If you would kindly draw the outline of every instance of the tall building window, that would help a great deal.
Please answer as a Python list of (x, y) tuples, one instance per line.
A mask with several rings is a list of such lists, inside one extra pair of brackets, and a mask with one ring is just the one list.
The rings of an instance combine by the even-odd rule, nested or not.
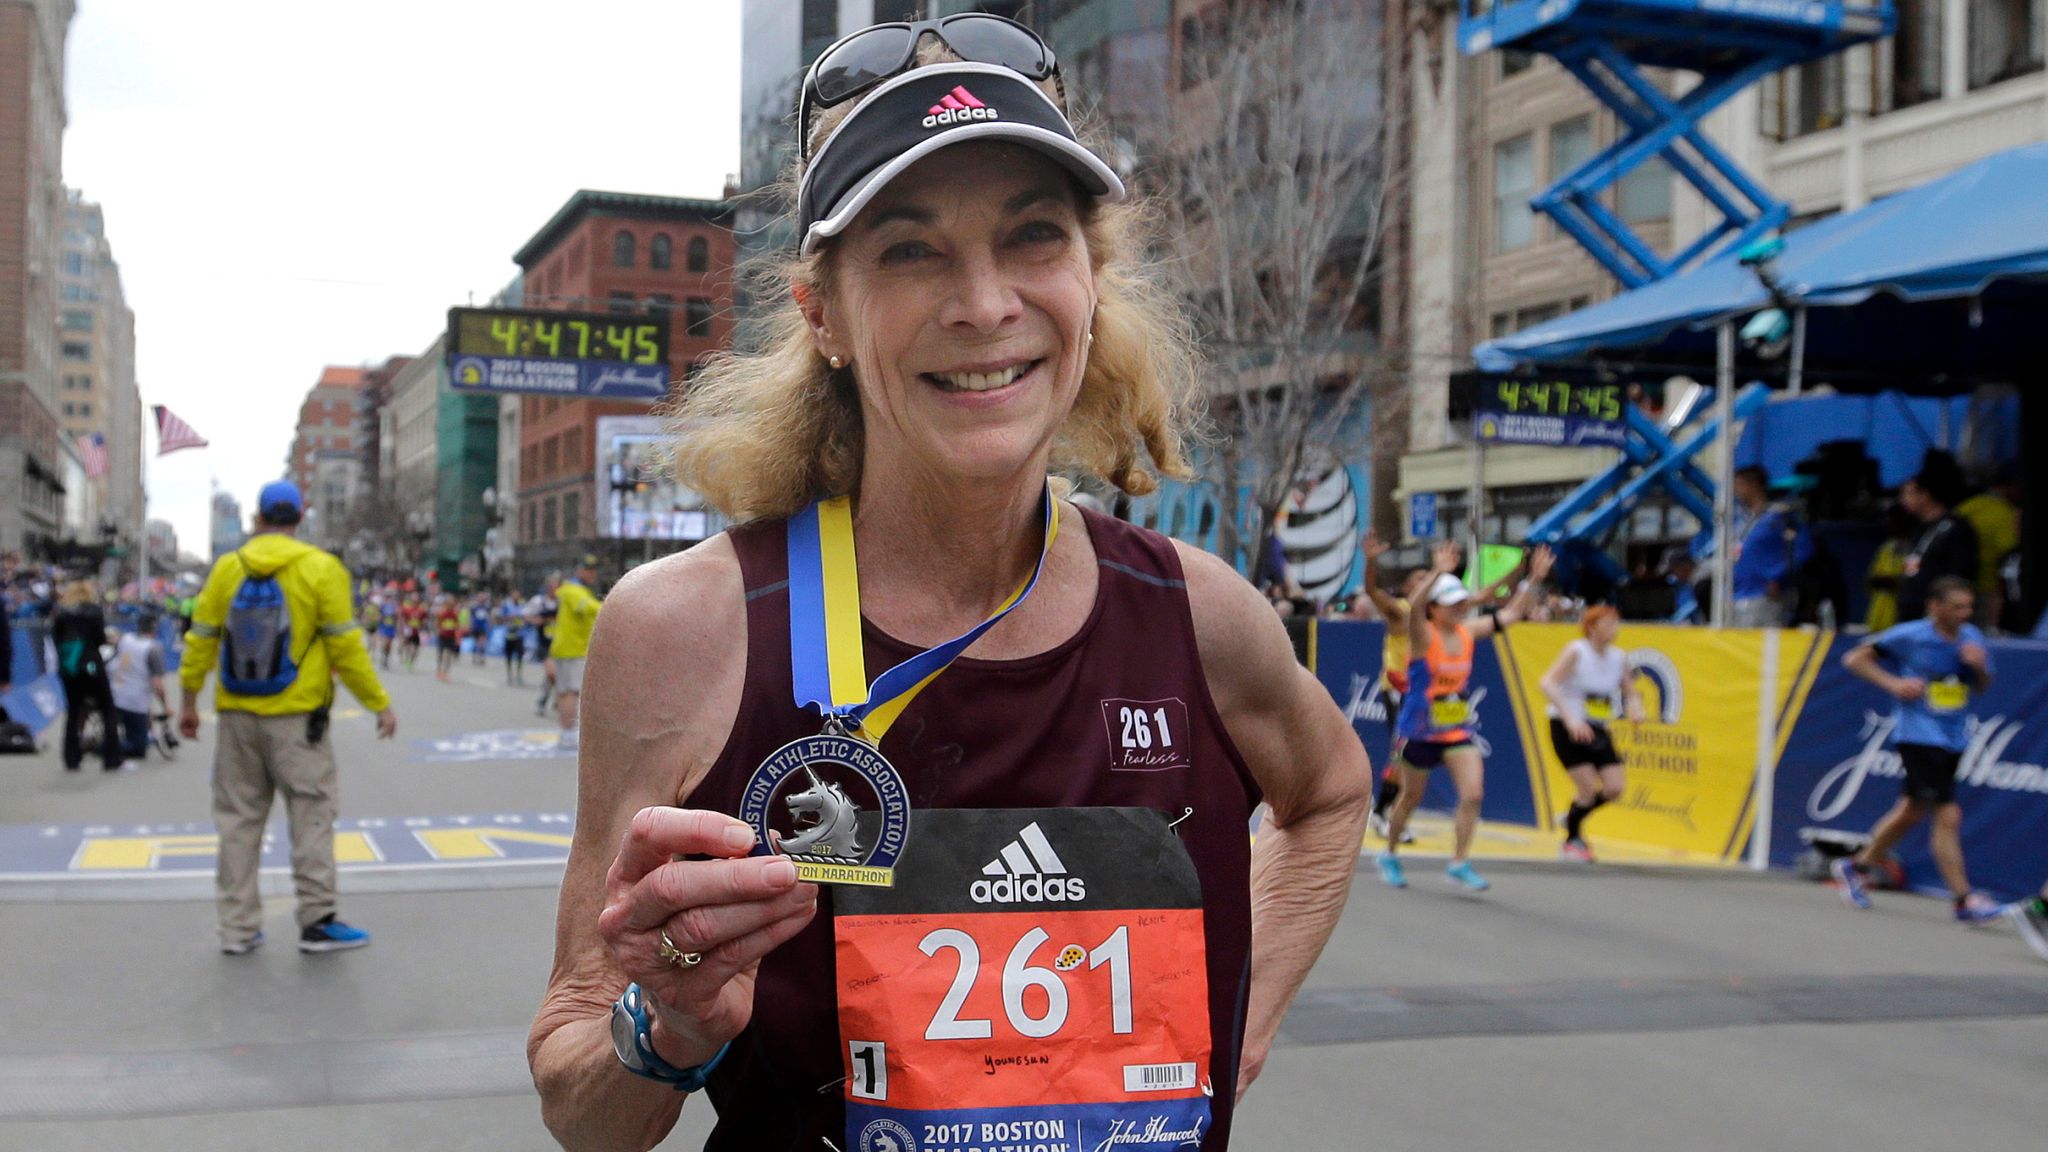
[(93, 314), (88, 310), (64, 310), (62, 318), (62, 327), (67, 330), (84, 331), (90, 331), (93, 326)]
[(557, 499), (551, 495), (543, 501), (543, 520), (542, 527), (543, 539), (551, 541), (557, 538)]
[(612, 263), (615, 268), (633, 268), (636, 257), (636, 240), (631, 232), (622, 230), (614, 235), (612, 250)]
[(533, 504), (528, 502), (525, 506), (525, 542), (532, 543), (538, 541), (538, 508)]
[(1549, 134), (1549, 178), (1553, 181), (1560, 179), (1591, 158), (1595, 151), (1592, 119), (1590, 115), (1581, 115), (1552, 125)]
[(85, 276), (85, 259), (83, 254), (78, 252), (65, 252), (62, 261), (64, 273), (71, 276)]
[(1505, 252), (1528, 245), (1533, 240), (1533, 219), (1527, 203), (1535, 191), (1534, 136), (1526, 133), (1495, 146), (1493, 160), (1495, 252)]
[(654, 293), (650, 298), (653, 310), (664, 314), (672, 311), (674, 306), (674, 298), (672, 294), (664, 293)]
[(1646, 161), (1622, 177), (1616, 184), (1616, 212), (1627, 223), (1641, 223), (1668, 219), (1671, 213), (1673, 171), (1661, 155)]
[(708, 298), (698, 297), (690, 297), (686, 302), (686, 331), (688, 335), (696, 337), (709, 337), (711, 333), (712, 304)]
[(78, 406), (79, 410), (78, 414), (82, 417), (89, 417), (93, 415), (93, 410), (91, 402), (88, 401), (84, 402), (80, 402)]
[(703, 236), (695, 236), (690, 239), (686, 248), (686, 270), (695, 273), (700, 273), (708, 271), (708, 243)]
[(552, 478), (558, 470), (559, 462), (559, 436), (551, 436), (544, 442), (542, 454), (542, 476)]
[(667, 233), (657, 233), (652, 237), (649, 247), (650, 268), (657, 270), (669, 270), (672, 266), (672, 239)]
[(621, 291), (611, 291), (608, 295), (608, 311), (612, 313), (630, 313), (634, 311), (635, 298), (632, 293)]
[(85, 361), (91, 359), (90, 348), (87, 344), (72, 342), (63, 342), (62, 347), (62, 357), (69, 360)]
[(574, 539), (581, 535), (580, 511), (580, 493), (571, 492), (562, 495), (562, 510), (563, 534), (565, 538)]
[(1968, 0), (1968, 86), (1973, 90), (2043, 69), (2043, 27), (2048, 24), (2048, 0)]

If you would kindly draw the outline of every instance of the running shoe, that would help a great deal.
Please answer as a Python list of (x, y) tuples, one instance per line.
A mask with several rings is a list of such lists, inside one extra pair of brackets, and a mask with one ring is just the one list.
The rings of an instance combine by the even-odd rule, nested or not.
[(1445, 876), (1451, 882), (1461, 886), (1466, 890), (1472, 892), (1484, 892), (1490, 888), (1490, 883), (1479, 874), (1469, 861), (1453, 861), (1446, 867)]
[(225, 955), (237, 956), (250, 954), (260, 947), (264, 941), (264, 934), (259, 930), (252, 936), (243, 940), (232, 942), (224, 942), (221, 946), (221, 952)]
[(2048, 961), (2048, 901), (2036, 898), (2008, 905), (2002, 910), (2012, 922), (2019, 936), (2036, 955), (2044, 961)]
[(339, 921), (331, 912), (327, 917), (303, 930), (299, 943), (300, 951), (308, 953), (325, 953), (366, 947), (370, 942), (370, 933)]
[(1987, 924), (2004, 916), (2004, 908), (1981, 893), (1971, 892), (1959, 903), (1954, 906), (1954, 917), (1959, 922), (1971, 925), (1982, 925)]
[(1560, 849), (1560, 858), (1566, 861), (1581, 864), (1589, 864), (1594, 863), (1595, 859), (1588, 846), (1583, 840), (1566, 840)]
[(1369, 814), (1368, 821), (1368, 830), (1371, 835), (1383, 839), (1387, 838), (1390, 828), (1388, 821), (1383, 814), (1376, 811)]
[(1398, 858), (1390, 854), (1383, 853), (1376, 857), (1383, 883), (1392, 888), (1401, 889), (1407, 887), (1403, 866)]
[(1845, 857), (1832, 861), (1830, 870), (1838, 886), (1838, 890), (1846, 903), (1858, 909), (1869, 909), (1872, 905), (1862, 873), (1856, 868), (1852, 859)]

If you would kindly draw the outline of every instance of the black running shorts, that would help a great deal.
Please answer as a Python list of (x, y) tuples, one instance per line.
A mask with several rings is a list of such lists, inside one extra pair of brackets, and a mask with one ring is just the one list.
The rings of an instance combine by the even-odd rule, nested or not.
[(1442, 765), (1446, 754), (1454, 749), (1474, 747), (1474, 742), (1468, 739), (1445, 743), (1417, 740), (1409, 740), (1403, 743), (1399, 754), (1402, 761), (1411, 768), (1425, 771), (1432, 770)]
[(1549, 724), (1552, 743), (1561, 764), (1567, 768), (1591, 765), (1594, 769), (1622, 764), (1622, 760), (1613, 745), (1608, 729), (1600, 723), (1591, 723), (1594, 735), (1591, 741), (1583, 743), (1573, 740), (1563, 719), (1552, 717)]
[(1932, 745), (1901, 743), (1895, 746), (1904, 772), (1902, 795), (1907, 799), (1934, 806), (1955, 802), (1955, 784), (1961, 753)]

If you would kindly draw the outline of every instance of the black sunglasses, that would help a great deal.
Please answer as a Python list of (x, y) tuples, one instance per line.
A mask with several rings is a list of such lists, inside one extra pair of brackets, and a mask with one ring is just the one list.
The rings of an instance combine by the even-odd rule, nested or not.
[(1035, 81), (1058, 77), (1058, 65), (1052, 49), (1030, 28), (1004, 17), (981, 13), (962, 13), (935, 20), (877, 24), (854, 32), (826, 48), (807, 71), (801, 92), (798, 119), (800, 160), (808, 159), (811, 114), (854, 98), (909, 68), (921, 37), (930, 32), (966, 61), (1001, 66)]

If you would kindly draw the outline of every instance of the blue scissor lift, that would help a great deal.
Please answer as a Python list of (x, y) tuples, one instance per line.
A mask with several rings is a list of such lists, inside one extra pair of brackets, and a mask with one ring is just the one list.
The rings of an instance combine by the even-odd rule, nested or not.
[[(1552, 56), (1615, 113), (1624, 131), (1612, 143), (1538, 195), (1531, 207), (1550, 216), (1626, 287), (1638, 287), (1674, 274), (1726, 248), (1745, 245), (1783, 226), (1790, 211), (1707, 137), (1700, 121), (1742, 89), (1774, 72), (1891, 34), (1896, 19), (1889, 0), (1854, 5), (1835, 0), (1461, 0), (1459, 42), (1465, 55), (1510, 49)], [(1653, 484), (1663, 486), (1688, 509), (1712, 508), (1713, 482), (1689, 460), (1721, 430), (1711, 422), (1679, 447), (1639, 413), (1631, 413), (1627, 447), (1617, 463), (1585, 484), (1531, 527), (1531, 540), (1564, 545), (1595, 542), (1609, 532)], [(1600, 200), (1605, 189), (1658, 155), (1717, 212), (1719, 219), (1668, 257), (1659, 255)], [(1672, 96), (1644, 72), (1651, 67), (1696, 72), (1700, 82), (1682, 95)], [(1753, 410), (1763, 399), (1757, 394), (1744, 405)]]

